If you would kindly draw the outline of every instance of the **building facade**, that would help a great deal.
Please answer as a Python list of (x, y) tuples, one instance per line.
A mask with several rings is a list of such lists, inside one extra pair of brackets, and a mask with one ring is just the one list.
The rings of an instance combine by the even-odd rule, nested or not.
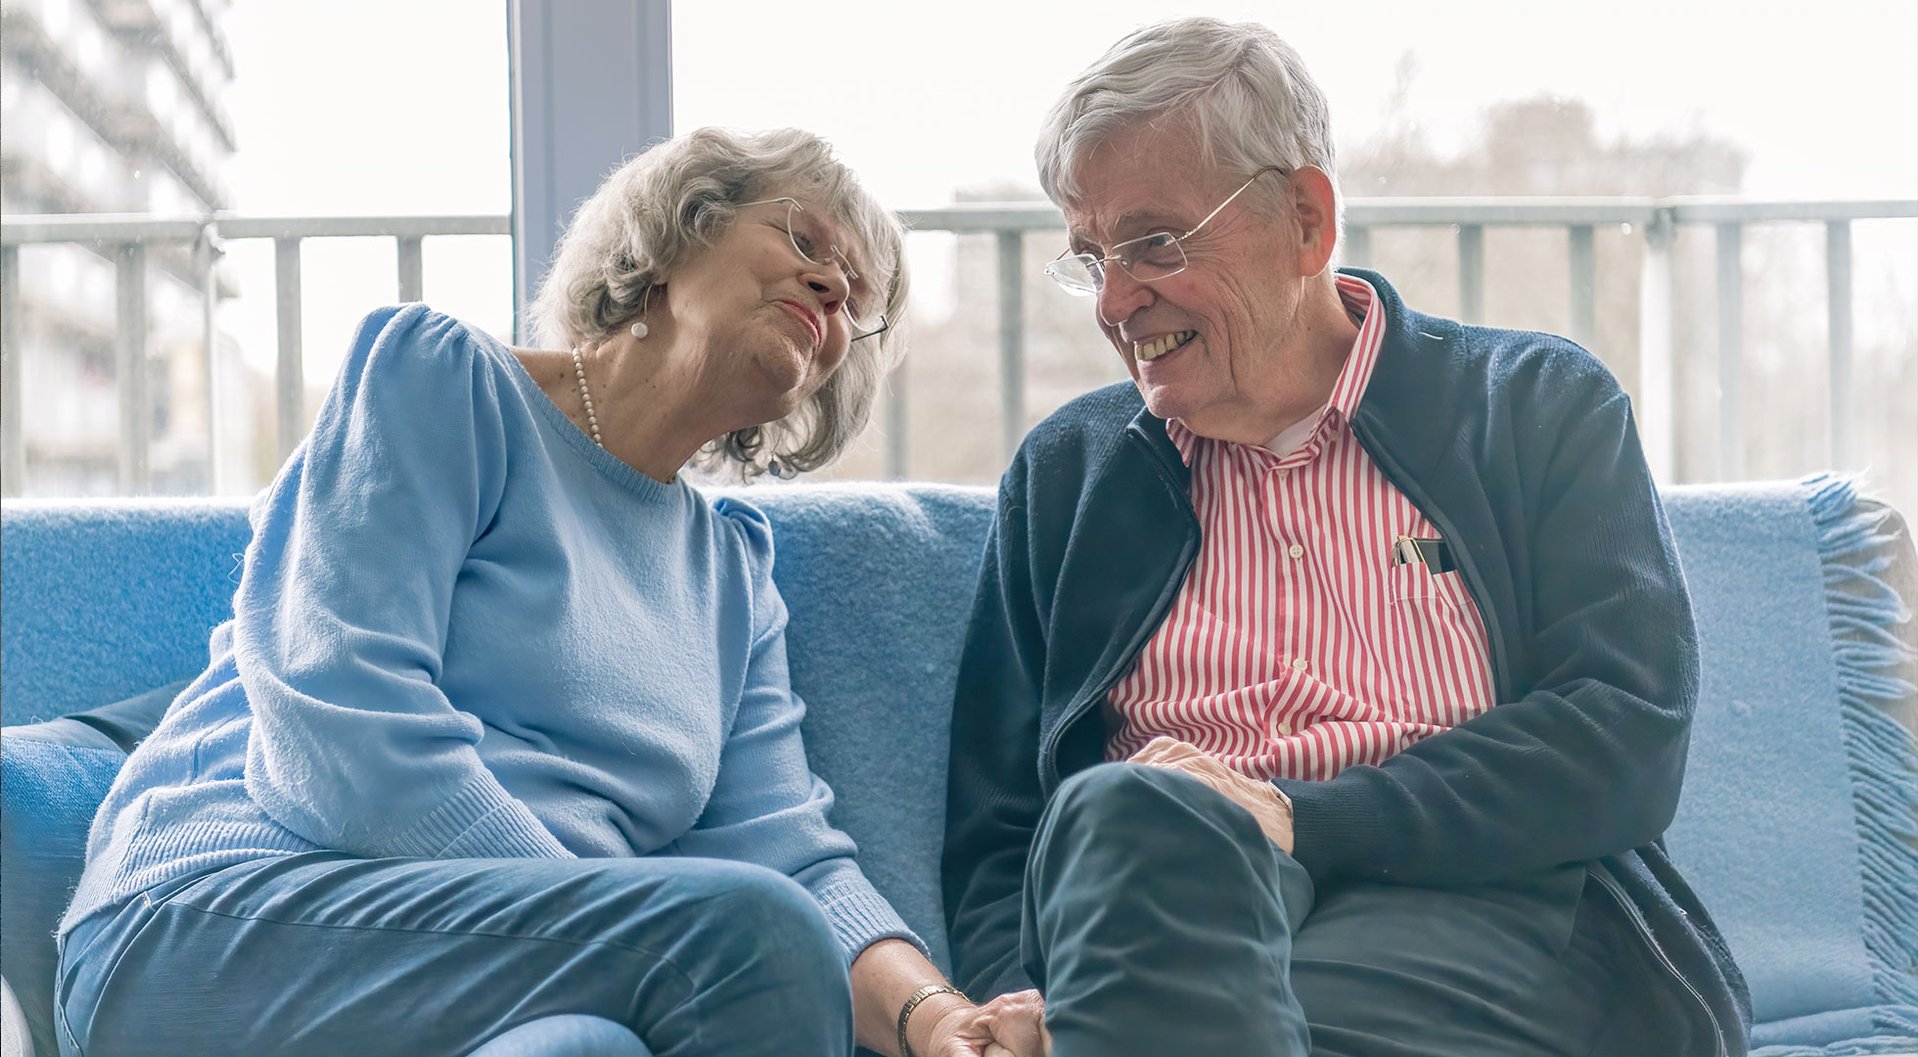
[[(9, 217), (40, 214), (141, 214), (176, 217), (206, 217), (230, 204), (221, 173), (236, 144), (222, 100), (234, 73), (221, 23), (227, 0), (3, 0), (0, 13), (0, 208)], [(19, 316), (8, 326), (20, 361), (9, 374), (23, 391), (7, 403), (22, 419), (8, 434), (25, 449), (9, 461), (27, 480), (6, 482), (7, 494), (195, 493), (208, 491), (212, 478), (209, 443), (216, 387), (245, 392), (243, 378), (221, 379), (208, 364), (237, 361), (207, 346), (209, 298), (222, 294), (214, 248), (156, 244), (144, 256), (146, 382), (139, 402), (147, 439), (139, 466), (130, 469), (120, 439), (126, 428), (116, 352), (116, 261), (113, 246), (25, 245), (16, 254)]]

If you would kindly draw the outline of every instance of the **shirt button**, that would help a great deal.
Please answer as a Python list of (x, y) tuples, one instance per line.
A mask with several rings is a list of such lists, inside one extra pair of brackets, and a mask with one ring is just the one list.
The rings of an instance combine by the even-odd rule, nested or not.
[(1291, 557), (1296, 559), (1302, 557), (1304, 553), (1304, 548), (1300, 545), (1295, 543), (1289, 547), (1288, 552)]
[(1304, 672), (1309, 668), (1309, 662), (1303, 658), (1297, 658), (1291, 661), (1291, 666), (1295, 671)]

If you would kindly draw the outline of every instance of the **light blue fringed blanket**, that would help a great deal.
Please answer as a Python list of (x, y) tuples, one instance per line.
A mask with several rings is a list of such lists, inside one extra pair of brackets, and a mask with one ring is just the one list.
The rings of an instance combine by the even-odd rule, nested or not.
[(1703, 664), (1703, 681), (1683, 802), (1668, 839), (1672, 855), (1713, 911), (1750, 984), (1755, 1014), (1754, 1053), (1763, 1057), (1839, 1057), (1918, 1052), (1918, 757), (1912, 736), (1889, 710), (1914, 690), (1896, 675), (1907, 648), (1898, 635), (1911, 616), (1886, 581), (1882, 518), (1859, 508), (1851, 480), (1820, 476), (1798, 484), (1685, 488), (1668, 497), (1668, 507), (1683, 565), (1714, 570), (1712, 577), (1692, 577)]

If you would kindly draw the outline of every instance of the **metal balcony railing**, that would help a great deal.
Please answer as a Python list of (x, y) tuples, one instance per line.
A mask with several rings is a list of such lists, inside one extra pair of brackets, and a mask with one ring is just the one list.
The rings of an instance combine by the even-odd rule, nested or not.
[[(192, 246), (202, 270), (204, 305), (202, 346), (210, 360), (215, 343), (214, 299), (218, 288), (213, 272), (223, 245), (237, 240), (268, 239), (274, 243), (276, 324), (275, 405), (278, 452), (282, 458), (296, 446), (304, 428), (301, 311), (302, 304), (301, 247), (305, 239), (385, 237), (397, 240), (397, 296), (400, 301), (420, 301), (424, 289), (422, 240), (439, 235), (510, 235), (510, 217), (501, 215), (382, 217), (249, 217), (225, 215), (203, 218), (175, 218), (140, 215), (90, 214), (0, 217), (0, 349), (4, 349), (0, 426), (5, 494), (20, 495), (26, 471), (20, 412), (24, 404), (19, 346), (19, 248), (26, 245), (63, 244), (86, 246), (116, 261), (115, 370), (120, 411), (119, 470), (122, 493), (144, 493), (148, 482), (149, 400), (145, 282), (147, 248), (157, 245)], [(207, 363), (208, 447), (216, 445), (216, 371)]]
[[(1567, 232), (1572, 339), (1590, 346), (1596, 329), (1597, 227), (1627, 225), (1641, 237), (1640, 348), (1637, 410), (1646, 456), (1660, 479), (1671, 481), (1675, 446), (1673, 248), (1679, 225), (1715, 228), (1720, 438), (1718, 478), (1742, 477), (1743, 233), (1751, 225), (1808, 224), (1825, 228), (1831, 460), (1848, 466), (1854, 451), (1852, 224), (1861, 220), (1918, 218), (1918, 200), (1754, 201), (1696, 198), (1648, 199), (1406, 198), (1350, 200), (1346, 207), (1345, 262), (1371, 264), (1373, 233), (1381, 229), (1445, 227), (1456, 231), (1460, 312), (1465, 322), (1481, 322), (1485, 288), (1485, 233), (1488, 228), (1556, 228)], [(418, 301), (423, 287), (421, 242), (432, 236), (509, 234), (509, 216), (271, 218), (219, 215), (205, 219), (94, 215), (5, 217), (0, 232), (0, 345), (4, 345), (4, 477), (7, 494), (18, 494), (25, 470), (19, 411), (24, 397), (18, 360), (19, 246), (52, 243), (87, 245), (118, 263), (116, 313), (122, 490), (142, 492), (146, 484), (146, 325), (143, 283), (146, 248), (156, 244), (196, 245), (209, 276), (223, 243), (266, 238), (275, 242), (278, 351), (275, 387), (279, 453), (291, 452), (303, 427), (300, 246), (305, 239), (374, 236), (396, 239), (398, 299)], [(1010, 456), (1025, 423), (1024, 235), (1033, 231), (1063, 231), (1062, 216), (1047, 203), (959, 205), (901, 213), (915, 232), (989, 233), (997, 237), (998, 335), (1004, 453)], [(887, 473), (904, 477), (905, 402), (888, 403)], [(205, 317), (207, 349), (213, 348), (213, 314), (210, 302)]]

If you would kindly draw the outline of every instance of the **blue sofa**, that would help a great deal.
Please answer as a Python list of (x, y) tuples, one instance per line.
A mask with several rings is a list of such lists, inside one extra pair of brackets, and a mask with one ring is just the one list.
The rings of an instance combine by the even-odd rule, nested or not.
[[(1914, 761), (1913, 628), (1898, 597), (1918, 597), (1918, 563), (1902, 521), (1837, 478), (1803, 482), (1673, 490), (1666, 497), (1700, 618), (1705, 676), (1684, 803), (1667, 841), (1718, 919), (1751, 980), (1761, 1051), (1772, 1057), (1918, 1052), (1918, 765)], [(0, 972), (21, 1004), (8, 1021), (20, 1040), (50, 1054), (51, 927), (81, 864), (86, 825), (122, 757), (98, 732), (54, 717), (117, 700), (193, 674), (204, 661), (208, 628), (225, 617), (248, 530), (242, 505), (147, 500), (82, 504), (8, 503), (0, 536), (0, 704), (4, 847), (0, 848)], [(793, 682), (810, 705), (806, 731), (815, 769), (838, 791), (837, 822), (859, 841), (866, 869), (943, 961), (946, 954), (937, 884), (950, 689), (993, 500), (984, 489), (876, 485), (767, 487), (751, 491), (777, 533), (776, 576), (790, 608)], [(534, 1043), (505, 1052), (642, 1052)]]

